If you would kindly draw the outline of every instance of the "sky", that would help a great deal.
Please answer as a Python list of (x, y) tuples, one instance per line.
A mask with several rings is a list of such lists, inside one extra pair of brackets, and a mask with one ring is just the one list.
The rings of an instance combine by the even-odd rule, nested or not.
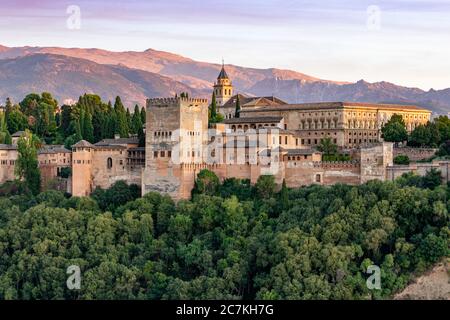
[(220, 63), (224, 57), (226, 63), (249, 67), (290, 69), (323, 79), (354, 82), (363, 79), (370, 82), (386, 81), (412, 87), (442, 89), (450, 87), (450, 0), (219, 0), (130, 0), (126, 1), (102, 0), (0, 0), (0, 44), (6, 46), (46, 46), (98, 48), (116, 51), (142, 51), (150, 48), (179, 54), (200, 61)]

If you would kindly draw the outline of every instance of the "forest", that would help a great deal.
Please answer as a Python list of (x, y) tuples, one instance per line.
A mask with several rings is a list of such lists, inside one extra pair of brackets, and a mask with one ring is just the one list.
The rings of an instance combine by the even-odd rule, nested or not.
[[(424, 177), (406, 175), (393, 182), (372, 181), (360, 186), (337, 185), (326, 187), (317, 185), (295, 189), (277, 188), (273, 176), (262, 176), (254, 186), (245, 180), (227, 179), (221, 183), (215, 174), (206, 170), (199, 173), (191, 199), (177, 202), (164, 195), (153, 193), (140, 197), (139, 187), (117, 182), (108, 190), (96, 189), (90, 197), (78, 198), (55, 191), (48, 191), (35, 195), (20, 189), (11, 190), (0, 198), (0, 299), (308, 299), (389, 299), (408, 284), (413, 276), (423, 273), (435, 263), (449, 254), (449, 185), (441, 185), (439, 173), (433, 171)], [(381, 269), (381, 289), (369, 290), (366, 284), (368, 265), (378, 265)], [(81, 268), (81, 289), (68, 290), (66, 269), (72, 264)]]
[(73, 144), (83, 139), (95, 143), (107, 138), (114, 138), (116, 134), (123, 138), (127, 138), (132, 135), (139, 137), (140, 144), (143, 145), (145, 140), (144, 130), (145, 118), (145, 108), (135, 105), (132, 113), (129, 108), (124, 106), (120, 97), (116, 97), (114, 103), (102, 101), (98, 95), (92, 94), (85, 94), (79, 97), (78, 101), (71, 105), (59, 105), (50, 92), (45, 92), (41, 94), (31, 93), (16, 105), (8, 97), (3, 107), (4, 111), (0, 113), (0, 143), (11, 144), (11, 135), (18, 131), (29, 130), (45, 144), (54, 144), (65, 145), (69, 150)]

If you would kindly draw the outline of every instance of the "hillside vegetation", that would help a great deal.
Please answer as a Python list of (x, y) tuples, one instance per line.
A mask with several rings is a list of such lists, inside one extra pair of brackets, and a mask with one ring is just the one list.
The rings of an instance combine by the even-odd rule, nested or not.
[[(0, 299), (377, 299), (390, 298), (407, 285), (413, 273), (419, 273), (449, 254), (449, 186), (441, 186), (435, 175), (422, 178), (406, 176), (395, 182), (374, 181), (360, 186), (335, 185), (331, 187), (313, 186), (297, 189), (276, 191), (273, 177), (263, 175), (254, 187), (247, 181), (228, 179), (222, 185), (213, 173), (204, 170), (199, 176), (191, 200), (174, 203), (169, 197), (154, 193), (139, 198), (137, 188), (118, 181), (110, 190), (97, 189), (90, 198), (67, 197), (57, 191), (50, 191), (34, 196), (11, 191), (0, 198)], [(70, 290), (66, 288), (67, 267), (76, 264), (81, 268), (81, 290)], [(381, 290), (369, 290), (366, 285), (368, 266), (374, 264), (381, 268)]]

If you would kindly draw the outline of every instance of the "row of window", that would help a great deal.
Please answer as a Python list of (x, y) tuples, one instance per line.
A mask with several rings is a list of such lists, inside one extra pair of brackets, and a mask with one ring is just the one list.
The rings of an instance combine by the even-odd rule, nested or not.
[(351, 129), (359, 129), (357, 128), (366, 129), (377, 129), (377, 123), (374, 121), (359, 121), (355, 120), (353, 121), (349, 120), (348, 123), (348, 128)]
[(288, 161), (295, 161), (295, 160), (299, 161), (303, 159), (303, 160), (307, 160), (308, 159), (308, 155), (303, 155), (305, 156), (288, 156)]
[(247, 125), (232, 125), (231, 127), (232, 131), (236, 132), (237, 130), (241, 130), (243, 129), (245, 133), (248, 129), (254, 129), (266, 127), (274, 127), (277, 125), (273, 123), (271, 124), (267, 124), (267, 123), (265, 124), (261, 124), (255, 125), (257, 124)]
[[(332, 112), (317, 112), (313, 113), (309, 112), (310, 113), (300, 113), (301, 118), (302, 117), (309, 116), (327, 116), (325, 115), (331, 116)], [(334, 112), (334, 115), (336, 116), (339, 114), (336, 112)]]
[(172, 132), (170, 131), (155, 131), (154, 134), (155, 137), (168, 137), (172, 136)]
[(336, 128), (337, 126), (337, 121), (314, 121), (310, 122), (301, 122), (299, 125), (299, 129), (302, 130), (308, 130), (321, 129)]
[[(231, 97), (232, 93), (232, 89), (224, 89), (223, 91), (223, 95), (225, 96), (230, 95)], [(220, 89), (216, 89), (216, 93), (215, 91), (216, 96), (218, 96), (222, 95), (221, 92), (221, 90)]]
[(73, 160), (73, 164), (89, 164), (92, 162), (89, 160)]
[(373, 143), (378, 142), (378, 140), (374, 139), (358, 139), (360, 140), (356, 139), (349, 139), (349, 144), (355, 144), (368, 143), (366, 142)]
[(8, 165), (8, 161), (9, 161), (9, 165), (15, 165), (15, 160), (1, 160), (1, 165)]
[[(321, 143), (323, 139), (301, 139), (302, 146), (303, 145), (311, 145), (313, 141), (314, 146), (315, 145), (317, 145), (320, 141)], [(337, 139), (333, 139), (333, 143), (335, 144), (337, 143)]]
[[(284, 137), (284, 139), (281, 138), (283, 138), (282, 136), (279, 136), (279, 144), (281, 145), (283, 144), (283, 139), (285, 145), (288, 145), (288, 136), (284, 136)], [(299, 139), (297, 137), (295, 140), (295, 145), (298, 146)]]
[(154, 151), (153, 156), (155, 158), (161, 157), (159, 158), (165, 158), (167, 154), (168, 159), (169, 158), (171, 158), (171, 151)]

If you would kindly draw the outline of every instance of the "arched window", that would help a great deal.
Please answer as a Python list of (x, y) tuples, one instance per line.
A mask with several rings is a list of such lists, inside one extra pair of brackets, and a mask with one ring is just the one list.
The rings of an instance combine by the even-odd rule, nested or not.
[(320, 174), (316, 174), (316, 183), (321, 183), (321, 175)]
[(108, 158), (107, 161), (107, 168), (110, 169), (112, 168), (113, 163), (112, 158)]

